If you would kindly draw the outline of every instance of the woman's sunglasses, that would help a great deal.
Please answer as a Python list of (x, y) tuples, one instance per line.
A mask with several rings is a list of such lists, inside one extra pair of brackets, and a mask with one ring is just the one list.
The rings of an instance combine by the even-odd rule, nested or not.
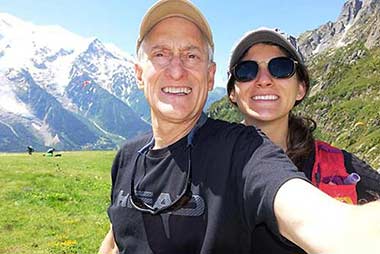
[(262, 63), (267, 63), (267, 67), (270, 73), (273, 77), (278, 79), (289, 78), (293, 76), (296, 70), (296, 65), (298, 62), (288, 57), (278, 57), (270, 59), (269, 62), (258, 62), (251, 60), (243, 61), (237, 64), (232, 68), (231, 73), (235, 79), (240, 82), (246, 82), (251, 81), (255, 79), (258, 73), (259, 69), (259, 65)]

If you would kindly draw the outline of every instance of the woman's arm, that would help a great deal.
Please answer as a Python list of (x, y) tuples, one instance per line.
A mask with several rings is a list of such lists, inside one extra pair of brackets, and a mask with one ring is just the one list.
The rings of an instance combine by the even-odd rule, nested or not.
[(298, 245), (309, 253), (349, 254), (366, 253), (380, 253), (380, 202), (372, 202), (368, 204), (360, 206), (349, 205), (338, 201), (330, 197), (305, 181), (298, 179), (292, 179), (285, 183), (279, 190), (275, 198), (274, 205), (275, 212), (280, 232), (284, 236)]

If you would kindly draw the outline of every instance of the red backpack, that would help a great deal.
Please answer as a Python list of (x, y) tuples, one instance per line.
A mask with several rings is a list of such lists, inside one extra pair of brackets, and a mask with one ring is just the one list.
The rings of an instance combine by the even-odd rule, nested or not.
[(313, 166), (312, 175), (312, 183), (322, 191), (335, 198), (343, 202), (351, 204), (357, 204), (357, 199), (356, 184), (344, 184), (343, 180), (347, 178), (350, 175), (347, 172), (344, 162), (344, 157), (343, 153), (340, 149), (336, 148), (325, 142), (317, 140), (319, 141), (315, 141), (315, 161)]

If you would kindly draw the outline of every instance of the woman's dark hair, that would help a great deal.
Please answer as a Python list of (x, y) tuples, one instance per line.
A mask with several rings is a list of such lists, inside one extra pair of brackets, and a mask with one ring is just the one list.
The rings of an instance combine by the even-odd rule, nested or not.
[(316, 128), (316, 123), (313, 119), (306, 117), (301, 116), (297, 116), (290, 112), (289, 115), (288, 126), (287, 149), (286, 153), (287, 155), (297, 167), (298, 169), (302, 169), (303, 165), (305, 161), (309, 156), (313, 149), (314, 143), (314, 139), (313, 132)]
[[(301, 171), (306, 160), (310, 155), (313, 150), (315, 141), (313, 133), (317, 126), (316, 122), (311, 118), (300, 115), (297, 116), (290, 111), (289, 113), (288, 126), (287, 149), (286, 153), (287, 155), (297, 167)], [(305, 90), (305, 95), (302, 99), (295, 102), (295, 106), (301, 103), (308, 93), (310, 88), (310, 81), (308, 71), (306, 67), (303, 63), (298, 63), (296, 67), (296, 73), (298, 79), (304, 82)], [(284, 48), (278, 45), (277, 46), (289, 57), (292, 55)]]

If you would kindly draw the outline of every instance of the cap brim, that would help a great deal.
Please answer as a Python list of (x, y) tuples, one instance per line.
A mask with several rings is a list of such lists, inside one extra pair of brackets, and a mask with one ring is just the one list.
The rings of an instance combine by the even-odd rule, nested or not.
[(180, 17), (185, 18), (194, 23), (201, 31), (206, 37), (213, 50), (214, 46), (211, 30), (206, 19), (198, 9), (198, 8), (186, 0), (164, 0), (158, 2), (149, 9), (145, 15), (141, 23), (139, 37), (137, 43), (137, 50), (145, 37), (153, 28), (156, 25), (161, 21), (167, 18), (172, 17)]

